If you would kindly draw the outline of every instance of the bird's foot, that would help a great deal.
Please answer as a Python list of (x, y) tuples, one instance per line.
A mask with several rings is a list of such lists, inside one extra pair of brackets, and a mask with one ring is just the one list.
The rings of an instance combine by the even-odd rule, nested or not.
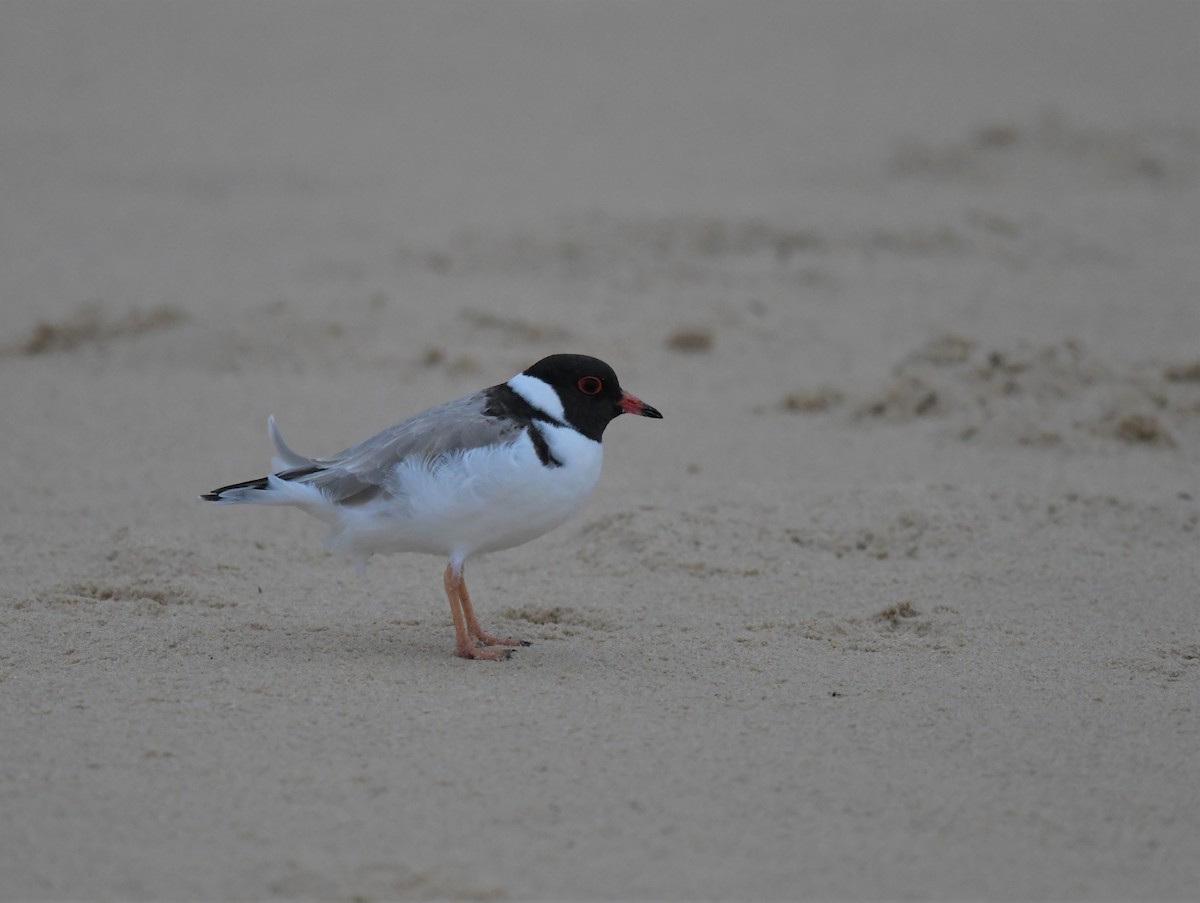
[(498, 646), (515, 647), (530, 646), (532, 642), (515, 637), (498, 638), (481, 630), (477, 630), (472, 634), (477, 640), (487, 646)]
[(507, 660), (511, 657), (513, 649), (507, 646), (494, 644), (482, 646), (472, 644), (456, 646), (456, 655), (470, 659), (494, 661)]

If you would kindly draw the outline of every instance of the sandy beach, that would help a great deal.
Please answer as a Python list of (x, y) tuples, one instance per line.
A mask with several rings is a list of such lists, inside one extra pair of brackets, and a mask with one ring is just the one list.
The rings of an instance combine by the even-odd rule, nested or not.
[[(701, 2), (189, 3), (9, 1), (0, 6), (0, 413), (0, 900), (1185, 900), (1200, 884), (1200, 5), (1193, 2)], [(619, 419), (607, 430), (601, 483), (575, 519), (533, 543), (470, 563), (471, 591), (484, 625), (532, 640), (505, 663), (457, 659), (438, 557), (374, 557), (365, 576), (323, 548), (324, 526), (296, 510), (206, 505), (197, 495), (269, 468), (268, 415), (302, 453), (327, 455), (425, 408), (500, 381), (561, 350), (601, 356), (664, 420)]]

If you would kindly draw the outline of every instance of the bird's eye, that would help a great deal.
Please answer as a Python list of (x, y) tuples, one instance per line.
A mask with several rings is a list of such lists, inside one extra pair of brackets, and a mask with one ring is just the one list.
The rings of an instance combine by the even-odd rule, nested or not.
[(580, 378), (577, 384), (578, 388), (583, 394), (591, 396), (599, 394), (603, 388), (603, 383), (600, 378), (593, 376), (585, 376)]

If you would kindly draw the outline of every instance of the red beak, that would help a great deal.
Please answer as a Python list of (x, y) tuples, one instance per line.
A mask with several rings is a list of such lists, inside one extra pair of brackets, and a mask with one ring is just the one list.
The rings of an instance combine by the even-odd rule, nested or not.
[(619, 402), (619, 406), (622, 412), (657, 419), (662, 419), (662, 414), (656, 409), (642, 401), (638, 398), (627, 391), (623, 391), (622, 396)]

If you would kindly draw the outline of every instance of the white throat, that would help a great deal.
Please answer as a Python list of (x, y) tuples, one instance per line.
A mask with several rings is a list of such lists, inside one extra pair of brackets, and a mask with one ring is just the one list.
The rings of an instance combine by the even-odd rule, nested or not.
[(522, 373), (514, 376), (506, 384), (532, 406), (541, 411), (559, 423), (565, 423), (565, 412), (561, 401), (557, 393), (549, 384), (542, 380)]

